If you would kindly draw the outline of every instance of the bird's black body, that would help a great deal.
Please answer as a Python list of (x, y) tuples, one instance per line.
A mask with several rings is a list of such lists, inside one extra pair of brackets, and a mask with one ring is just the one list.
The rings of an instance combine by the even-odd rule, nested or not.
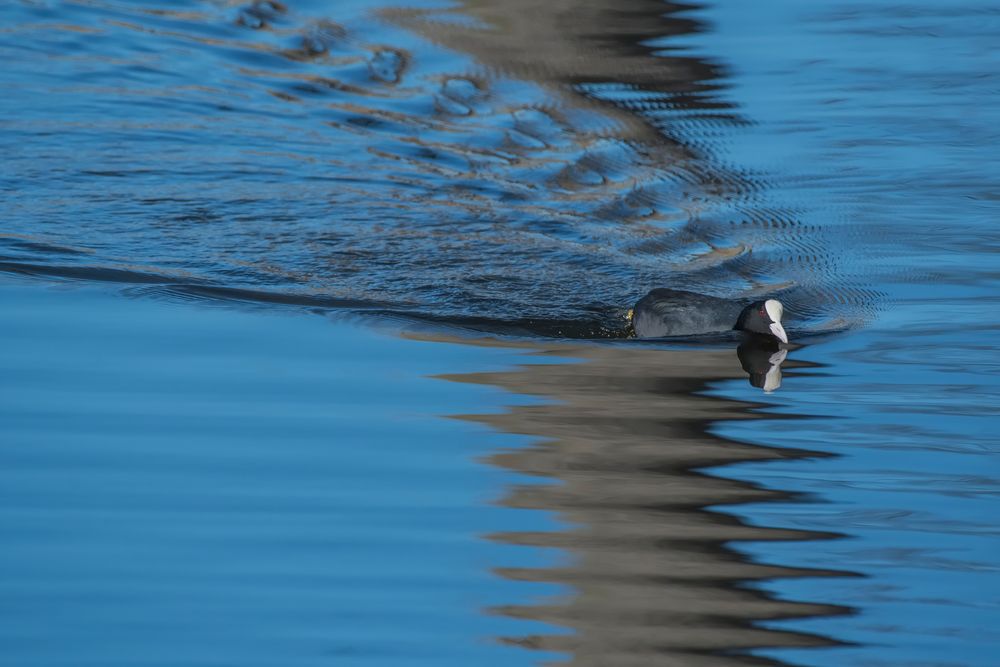
[(780, 312), (780, 304), (775, 301), (737, 301), (685, 291), (661, 288), (651, 291), (637, 302), (633, 310), (632, 321), (633, 329), (637, 337), (648, 338), (698, 335), (728, 331), (735, 329), (775, 337), (772, 327), (776, 321), (780, 329), (780, 313), (773, 319), (765, 304), (776, 304)]
[(677, 290), (660, 288), (653, 290), (637, 302), (633, 310), (632, 324), (637, 336), (644, 338), (654, 338), (670, 336), (685, 336), (733, 330), (745, 304), (712, 296)]

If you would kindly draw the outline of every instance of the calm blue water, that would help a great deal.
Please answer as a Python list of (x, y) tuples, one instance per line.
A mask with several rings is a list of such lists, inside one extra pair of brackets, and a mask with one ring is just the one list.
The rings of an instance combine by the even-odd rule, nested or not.
[[(501, 633), (532, 633), (532, 624), (489, 616), (488, 607), (509, 601), (508, 588), (489, 573), (492, 566), (546, 566), (557, 558), (543, 550), (516, 549), (477, 538), (486, 531), (552, 528), (552, 516), (489, 506), (510, 480), (475, 459), (519, 439), (437, 415), (525, 402), (486, 388), (472, 390), (426, 377), (432, 372), (477, 370), (529, 360), (514, 352), (404, 341), (302, 314), (233, 312), (126, 299), (105, 290), (48, 288), (6, 280), (1, 290), (5, 316), (2, 367), (3, 478), (0, 663), (8, 665), (314, 665), (346, 662), (370, 664), (517, 664), (525, 657), (488, 639)], [(529, 600), (559, 593), (558, 586), (524, 583), (515, 597)]]
[[(663, 2), (446, 3), (21, 0), (0, 6), (0, 149), (0, 536), (0, 665), (704, 665), (996, 665), (1000, 621), (998, 415), (1000, 391), (998, 234), (1000, 11), (988, 2), (861, 4), (842, 1), (678, 4)], [(786, 305), (793, 344), (786, 357), (729, 340), (642, 344), (625, 339), (627, 308), (652, 286), (680, 287), (730, 297), (777, 295)]]

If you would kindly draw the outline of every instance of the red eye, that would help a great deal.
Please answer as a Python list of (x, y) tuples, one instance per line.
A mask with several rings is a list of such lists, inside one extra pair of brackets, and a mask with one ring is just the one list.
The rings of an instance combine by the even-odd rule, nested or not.
[(763, 308), (761, 308), (759, 312), (762, 317), (767, 317), (766, 312), (767, 311)]

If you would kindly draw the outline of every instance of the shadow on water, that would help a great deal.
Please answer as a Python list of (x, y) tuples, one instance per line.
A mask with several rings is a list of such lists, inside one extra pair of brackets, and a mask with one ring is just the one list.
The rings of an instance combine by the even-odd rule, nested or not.
[(545, 622), (568, 629), (568, 633), (502, 638), (506, 642), (569, 654), (565, 664), (586, 666), (715, 665), (785, 664), (745, 653), (762, 647), (817, 647), (838, 645), (837, 640), (817, 634), (763, 627), (761, 621), (850, 614), (847, 607), (774, 598), (753, 584), (777, 578), (856, 576), (848, 572), (758, 563), (729, 546), (735, 542), (834, 540), (838, 533), (750, 525), (716, 508), (720, 506), (804, 498), (782, 491), (699, 472), (703, 468), (745, 462), (806, 459), (829, 456), (821, 452), (745, 444), (711, 434), (710, 425), (721, 420), (775, 419), (775, 414), (759, 415), (754, 404), (704, 395), (710, 384), (739, 376), (740, 363), (752, 370), (751, 383), (758, 384), (759, 364), (766, 350), (741, 348), (738, 360), (732, 350), (667, 349), (644, 346), (555, 344), (538, 353), (560, 362), (524, 365), (514, 370), (446, 376), (449, 381), (496, 386), (513, 393), (544, 397), (546, 403), (513, 407), (503, 414), (461, 416), (504, 432), (537, 437), (534, 446), (493, 454), (487, 462), (510, 471), (544, 478), (546, 483), (511, 486), (499, 502), (506, 507), (552, 511), (566, 524), (558, 532), (506, 532), (489, 537), (504, 543), (562, 549), (567, 554), (559, 566), (547, 568), (497, 568), (497, 574), (510, 580), (559, 583), (571, 589), (565, 597), (532, 605), (493, 608), (490, 612)]

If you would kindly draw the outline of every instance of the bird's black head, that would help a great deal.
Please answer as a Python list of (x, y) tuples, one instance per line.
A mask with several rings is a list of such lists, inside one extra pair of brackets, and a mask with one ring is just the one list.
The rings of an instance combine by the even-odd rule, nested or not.
[(740, 315), (734, 328), (739, 330), (756, 333), (773, 337), (784, 343), (788, 343), (788, 339), (781, 322), (783, 307), (779, 301), (772, 299), (764, 301), (757, 301), (744, 308)]

